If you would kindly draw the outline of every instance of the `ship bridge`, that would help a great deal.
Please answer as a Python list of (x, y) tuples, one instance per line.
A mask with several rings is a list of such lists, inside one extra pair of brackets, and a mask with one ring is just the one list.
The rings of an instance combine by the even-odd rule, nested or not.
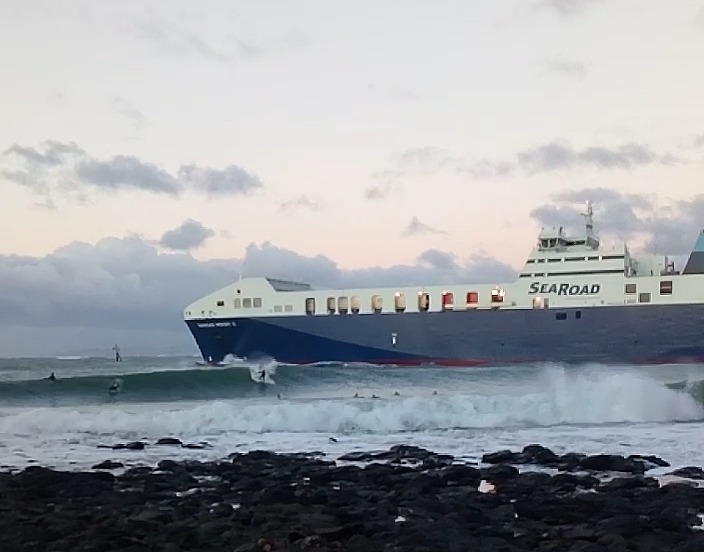
[(583, 275), (605, 275), (610, 274), (631, 275), (633, 268), (628, 248), (624, 245), (607, 249), (602, 248), (600, 241), (593, 231), (593, 211), (591, 203), (587, 202), (587, 211), (582, 214), (585, 220), (584, 232), (579, 235), (568, 235), (562, 227), (541, 229), (537, 242), (519, 276), (521, 278), (578, 276)]

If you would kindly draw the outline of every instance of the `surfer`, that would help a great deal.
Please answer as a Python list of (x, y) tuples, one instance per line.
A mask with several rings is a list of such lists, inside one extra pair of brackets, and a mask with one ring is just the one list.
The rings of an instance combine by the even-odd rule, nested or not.
[(56, 381), (57, 379), (54, 372), (53, 371), (47, 379), (51, 381)]
[(261, 383), (265, 383), (266, 374), (266, 370), (264, 369), (263, 368), (259, 374), (259, 378)]
[(111, 395), (114, 395), (120, 391), (121, 386), (121, 382), (120, 378), (115, 378), (111, 383), (108, 390)]

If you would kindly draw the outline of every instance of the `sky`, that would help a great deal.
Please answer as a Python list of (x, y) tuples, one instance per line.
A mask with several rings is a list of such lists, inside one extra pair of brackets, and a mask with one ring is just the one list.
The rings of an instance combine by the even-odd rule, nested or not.
[(515, 0), (359, 1), (349, 4), (326, 1), (125, 1), (117, 2), (4, 0), (0, 5), (0, 64), (3, 74), (0, 101), (0, 356), (34, 356), (104, 352), (119, 340), (125, 355), (195, 352), (181, 315), (184, 305), (244, 274), (307, 280), (318, 287), (511, 280), (524, 263), (542, 226), (562, 225), (579, 230), (585, 200), (594, 202), (596, 229), (605, 243), (626, 240), (633, 251), (686, 256), (704, 222), (704, 71), (704, 3), (700, 0)]

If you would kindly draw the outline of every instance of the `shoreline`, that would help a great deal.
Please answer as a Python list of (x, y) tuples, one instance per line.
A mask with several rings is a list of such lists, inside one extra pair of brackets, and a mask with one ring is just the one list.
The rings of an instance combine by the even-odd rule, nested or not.
[[(17, 472), (0, 472), (0, 550), (7, 551), (109, 550), (178, 552), (188, 550), (254, 552), (283, 550), (398, 551), (516, 551), (525, 550), (587, 552), (624, 550), (690, 552), (704, 549), (704, 470), (692, 466), (655, 479), (647, 473), (669, 465), (656, 456), (584, 455), (573, 453), (558, 455), (539, 445), (529, 445), (519, 452), (503, 451), (485, 454), (479, 467), (457, 462), (452, 456), (413, 446), (398, 445), (381, 452), (351, 452), (331, 461), (316, 453), (281, 454), (264, 451), (237, 453), (218, 461), (162, 460), (154, 467), (132, 467), (116, 475), (110, 472), (122, 467), (106, 462), (90, 471), (58, 471), (36, 466)], [(518, 471), (535, 466), (539, 471)], [(115, 460), (125, 450), (115, 450)]]

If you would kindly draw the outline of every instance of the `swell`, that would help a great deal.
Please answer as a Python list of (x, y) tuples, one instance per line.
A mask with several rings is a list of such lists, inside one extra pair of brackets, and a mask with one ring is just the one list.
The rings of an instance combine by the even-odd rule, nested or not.
[[(262, 388), (275, 384), (280, 379), (291, 379), (291, 369), (287, 378), (286, 371), (276, 376), (276, 366), (264, 366), (266, 374), (264, 383), (259, 380), (260, 367), (252, 366), (168, 370), (130, 373), (109, 373), (63, 377), (58, 373), (55, 382), (47, 378), (0, 382), (0, 404), (14, 405), (49, 401), (65, 403), (74, 401), (79, 403), (109, 401), (163, 401), (236, 397), (242, 397), (262, 392)], [(110, 387), (117, 380), (119, 384), (119, 392), (110, 394)]]

